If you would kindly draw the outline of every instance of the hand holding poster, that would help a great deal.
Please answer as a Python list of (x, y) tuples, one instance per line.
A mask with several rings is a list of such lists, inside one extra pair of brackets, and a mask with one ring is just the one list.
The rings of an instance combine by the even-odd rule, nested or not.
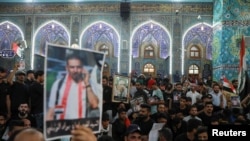
[(150, 131), (149, 135), (149, 139), (147, 140), (152, 141), (158, 141), (159, 135), (159, 130), (162, 129), (163, 125), (164, 127), (164, 123), (154, 123), (152, 129)]
[(114, 75), (113, 84), (113, 88), (112, 101), (115, 102), (121, 102), (128, 103), (129, 101), (129, 96), (130, 82), (130, 78), (128, 77), (118, 75)]
[(231, 108), (240, 108), (241, 106), (240, 101), (240, 97), (238, 96), (231, 96)]
[(75, 129), (76, 126), (83, 125), (90, 128), (95, 132), (99, 132), (101, 123), (101, 119), (102, 105), (102, 87), (100, 78), (101, 78), (102, 67), (105, 57), (103, 53), (96, 52), (88, 50), (79, 49), (75, 49), (63, 46), (60, 46), (51, 44), (47, 44), (47, 49), (45, 61), (45, 71), (46, 76), (45, 97), (45, 125), (44, 132), (47, 140), (62, 138), (64, 136), (71, 136), (71, 130)]
[(130, 101), (131, 109), (135, 112), (139, 112), (140, 108), (140, 105), (144, 103), (145, 103), (144, 99), (141, 95), (140, 97), (136, 97), (131, 100)]

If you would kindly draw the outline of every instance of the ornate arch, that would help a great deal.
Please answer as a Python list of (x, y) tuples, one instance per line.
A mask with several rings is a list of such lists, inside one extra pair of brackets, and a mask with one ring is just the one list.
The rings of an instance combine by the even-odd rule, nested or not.
[(149, 42), (153, 44), (156, 44), (159, 48), (159, 57), (164, 59), (168, 57), (170, 53), (171, 40), (169, 32), (161, 25), (155, 22), (151, 21), (150, 21), (137, 26), (139, 27), (135, 29), (132, 35), (131, 44), (132, 42), (132, 54), (133, 58), (135, 58), (139, 57), (139, 53), (141, 44), (145, 42)]
[(120, 38), (118, 33), (113, 26), (102, 21), (98, 21), (90, 25), (81, 33), (80, 40), (80, 44), (81, 48), (86, 48), (90, 49), (95, 50), (95, 45), (98, 43), (111, 44), (114, 49), (114, 56), (117, 57), (119, 56), (119, 48)]
[[(34, 35), (33, 42), (32, 53), (32, 57), (35, 57), (31, 59), (32, 61), (32, 65), (34, 68), (34, 60), (38, 59), (38, 58), (42, 59), (44, 57), (46, 49), (46, 42), (60, 45), (69, 46), (70, 44), (70, 36), (69, 32), (65, 26), (59, 22), (52, 20), (53, 21), (49, 21), (40, 26), (36, 31)], [(42, 67), (42, 64), (41, 64), (39, 68)], [(37, 64), (40, 61), (36, 61)]]
[(13, 23), (8, 21), (3, 21), (5, 22), (0, 23), (0, 50), (8, 49), (12, 49), (12, 43), (19, 41), (20, 41), (24, 40), (24, 36), (22, 31), (17, 25)]

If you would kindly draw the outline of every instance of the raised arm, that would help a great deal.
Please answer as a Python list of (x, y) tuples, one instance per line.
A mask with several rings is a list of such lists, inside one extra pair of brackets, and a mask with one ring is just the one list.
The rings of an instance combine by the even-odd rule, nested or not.
[(17, 70), (18, 70), (19, 64), (15, 64), (15, 65), (12, 72), (9, 74), (7, 78), (7, 82), (11, 85), (13, 84), (13, 78)]
[(83, 73), (85, 77), (84, 76), (84, 80), (83, 80), (85, 85), (87, 96), (89, 103), (90, 107), (94, 109), (99, 107), (98, 106), (99, 101), (97, 95), (94, 93), (93, 88), (90, 84), (89, 82), (90, 76), (89, 72), (87, 70), (83, 69), (82, 73)]

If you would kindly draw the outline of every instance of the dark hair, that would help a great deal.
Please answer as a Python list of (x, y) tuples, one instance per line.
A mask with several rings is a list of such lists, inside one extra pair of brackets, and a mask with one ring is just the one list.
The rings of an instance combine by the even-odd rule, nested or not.
[(6, 114), (1, 112), (0, 115), (1, 116), (3, 116), (5, 120), (7, 119), (7, 115)]
[(180, 85), (183, 86), (182, 83), (178, 82), (174, 85), (176, 86)]
[(108, 121), (109, 119), (109, 114), (107, 112), (103, 112), (102, 117), (102, 121)]
[(196, 108), (197, 110), (197, 106), (196, 105), (192, 105), (187, 108), (190, 113), (191, 109)]
[(209, 101), (210, 102), (205, 102), (205, 106), (209, 105), (213, 105), (213, 103)]
[(0, 66), (0, 72), (3, 73), (8, 71), (4, 68)]
[(27, 104), (29, 109), (30, 107), (30, 106), (28, 102), (21, 102), (18, 107), (18, 109), (20, 105), (23, 104)]
[(126, 109), (122, 108), (118, 109), (118, 112), (119, 114), (123, 112), (127, 112)]
[(215, 85), (214, 83), (212, 87), (214, 88), (216, 86), (220, 87), (221, 86), (217, 83), (215, 83)]
[(160, 105), (164, 105), (164, 107), (167, 107), (167, 104), (163, 103), (159, 103), (158, 105), (157, 103), (157, 109)]
[(151, 106), (147, 104), (141, 104), (140, 106), (141, 108), (145, 108), (149, 111), (151, 111)]
[(67, 56), (66, 57), (66, 62), (68, 66), (68, 61), (72, 59), (75, 59), (80, 60), (80, 61), (83, 66), (83, 62), (81, 57), (75, 54), (71, 54)]
[(174, 117), (172, 121), (171, 122), (172, 126), (176, 126), (177, 124), (181, 123), (182, 119), (181, 119), (178, 117)]
[(36, 73), (32, 70), (28, 70), (26, 73), (26, 75), (34, 73), (32, 74), (34, 74)]
[(183, 95), (179, 98), (182, 99), (183, 99), (187, 101), (187, 97), (184, 95)]
[(43, 70), (39, 70), (35, 72), (35, 77), (37, 80), (38, 76), (40, 76), (44, 75), (44, 71)]
[(165, 118), (163, 119), (168, 119), (168, 118), (167, 114), (163, 113), (157, 113), (156, 117), (158, 118), (156, 119)]
[(233, 79), (232, 82), (232, 84), (236, 82), (238, 82), (238, 80), (237, 79)]
[(201, 126), (197, 128), (197, 134), (196, 132), (197, 135), (205, 132), (209, 132), (208, 131), (206, 126)]
[(188, 119), (187, 126), (187, 131), (190, 132), (194, 130), (192, 129), (196, 129), (203, 124), (202, 123), (200, 120), (196, 119), (190, 119), (189, 121)]
[(108, 82), (108, 77), (107, 76), (103, 76), (102, 79), (106, 79)]
[(10, 135), (7, 141), (14, 141), (16, 136), (23, 130), (26, 129), (25, 127), (24, 129), (18, 130), (14, 132), (14, 133)]
[(24, 126), (24, 121), (20, 120), (11, 120), (8, 126), (9, 126), (9, 132), (13, 131), (14, 127), (17, 126)]
[(190, 97), (186, 97), (186, 101), (191, 101), (192, 103), (192, 98)]
[(114, 140), (111, 136), (107, 135), (101, 135), (103, 136), (99, 137), (97, 141), (114, 141)]
[(167, 128), (169, 127), (164, 127), (160, 130), (159, 131), (160, 135), (164, 136), (164, 138), (168, 141), (172, 141), (173, 139), (173, 134), (171, 130), (172, 129)]

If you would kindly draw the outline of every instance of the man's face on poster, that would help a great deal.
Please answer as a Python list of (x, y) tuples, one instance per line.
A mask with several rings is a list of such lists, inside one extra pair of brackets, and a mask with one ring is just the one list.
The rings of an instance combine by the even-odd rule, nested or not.
[(80, 60), (76, 59), (72, 59), (68, 60), (67, 64), (66, 69), (71, 77), (72, 77), (73, 80), (77, 82), (83, 78), (82, 75), (82, 71), (83, 67), (82, 69), (82, 64)]

